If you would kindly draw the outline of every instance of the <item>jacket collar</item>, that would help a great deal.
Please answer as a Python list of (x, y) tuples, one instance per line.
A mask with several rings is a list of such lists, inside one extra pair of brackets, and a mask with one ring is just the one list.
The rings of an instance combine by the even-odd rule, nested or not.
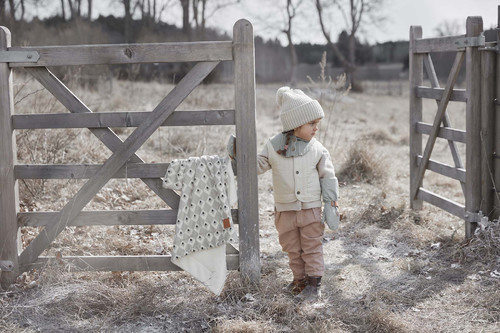
[(281, 133), (273, 137), (270, 141), (275, 151), (280, 155), (286, 157), (294, 157), (301, 156), (307, 153), (310, 149), (315, 139), (308, 141), (297, 137), (290, 133)]

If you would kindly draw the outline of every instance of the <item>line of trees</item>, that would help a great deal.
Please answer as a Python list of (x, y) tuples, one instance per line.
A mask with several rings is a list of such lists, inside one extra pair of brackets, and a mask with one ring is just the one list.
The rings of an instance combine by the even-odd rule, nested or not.
[[(268, 16), (255, 13), (255, 21), (265, 21), (279, 33), (286, 35), (287, 48), (290, 59), (290, 80), (293, 81), (295, 70), (299, 62), (307, 58), (307, 45), (296, 45), (294, 39), (299, 26), (307, 20), (308, 29), (316, 29), (322, 33), (331, 62), (338, 66), (342, 66), (348, 75), (348, 82), (355, 90), (354, 73), (358, 65), (370, 60), (370, 45), (360, 42), (359, 35), (371, 24), (379, 25), (384, 19), (383, 10), (386, 0), (276, 0), (275, 4), (277, 12), (270, 10)], [(124, 43), (135, 42), (138, 28), (157, 26), (163, 24), (166, 16), (174, 12), (182, 16), (180, 28), (185, 40), (205, 40), (213, 37), (213, 32), (207, 37), (207, 25), (217, 12), (229, 6), (248, 5), (252, 0), (100, 0), (99, 4), (106, 2), (110, 8), (114, 8), (121, 13), (123, 23), (121, 23)], [(64, 22), (75, 20), (85, 20), (92, 21), (95, 11), (96, 1), (90, 0), (0, 0), (0, 21), (21, 24), (29, 19), (30, 14), (52, 10), (51, 15)], [(344, 27), (336, 41), (330, 33), (335, 28)], [(277, 20), (281, 15), (282, 21)]]

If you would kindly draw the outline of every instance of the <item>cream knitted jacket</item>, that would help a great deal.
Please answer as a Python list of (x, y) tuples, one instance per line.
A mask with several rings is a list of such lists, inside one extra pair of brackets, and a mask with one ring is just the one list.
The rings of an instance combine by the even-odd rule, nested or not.
[(336, 179), (333, 165), (328, 150), (319, 142), (314, 138), (308, 143), (309, 149), (304, 155), (300, 156), (285, 157), (277, 153), (274, 149), (271, 143), (272, 137), (265, 145), (262, 151), (257, 157), (258, 163), (258, 173), (260, 174), (272, 168), (273, 183), (275, 204), (278, 210), (286, 210), (279, 207), (294, 207), (293, 203), (301, 203), (300, 207), (304, 208), (321, 207), (321, 193), (320, 178)]

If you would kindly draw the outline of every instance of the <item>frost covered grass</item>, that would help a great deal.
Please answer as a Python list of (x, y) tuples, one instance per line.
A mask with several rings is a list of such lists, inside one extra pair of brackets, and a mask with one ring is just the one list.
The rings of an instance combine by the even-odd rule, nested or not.
[[(465, 243), (463, 222), (427, 204), (423, 211), (410, 211), (407, 206), (408, 191), (407, 100), (405, 96), (388, 96), (351, 93), (332, 108), (331, 123), (322, 127), (322, 131), (338, 131), (323, 134), (342, 183), (340, 205), (345, 217), (339, 232), (326, 231), (324, 242), (326, 274), (323, 280), (323, 297), (319, 302), (308, 304), (298, 303), (281, 291), (291, 278), (286, 255), (281, 251), (274, 226), (272, 186), (269, 172), (259, 177), (259, 200), (261, 265), (261, 285), (251, 285), (235, 271), (229, 273), (225, 287), (220, 296), (215, 296), (183, 272), (68, 272), (67, 266), (53, 262), (41, 269), (23, 274), (9, 290), (0, 293), (0, 331), (15, 332), (56, 331), (230, 332), (498, 332), (500, 319), (500, 264), (498, 260), (498, 223), (490, 225), (469, 242)], [(70, 227), (59, 236), (45, 255), (160, 255), (169, 253), (173, 228), (168, 226), (115, 226), (111, 227)], [(24, 163), (102, 163), (111, 153), (87, 131), (71, 132), (45, 130), (19, 134), (18, 160)], [(149, 162), (167, 162), (172, 159), (192, 155), (224, 153), (226, 138), (234, 129), (228, 126), (205, 128), (163, 128), (155, 133), (137, 154)], [(152, 109), (174, 86), (152, 83), (112, 81), (112, 94), (106, 81), (106, 89), (90, 89), (67, 82), (94, 111), (127, 110), (143, 111)], [(110, 180), (85, 209), (153, 209), (166, 207), (139, 179)], [(54, 181), (20, 184), (20, 197), (24, 211), (58, 210), (79, 188), (84, 181)], [(257, 85), (257, 151), (267, 139), (281, 129), (273, 96), (280, 85)], [(234, 91), (227, 85), (202, 85), (178, 108), (184, 110), (231, 109)], [(65, 112), (38, 86), (30, 80), (16, 96), (18, 112)], [(436, 181), (434, 186), (444, 194), (452, 196), (460, 192), (459, 184)], [(22, 236), (25, 245), (38, 233), (38, 229), (23, 227)], [(131, 129), (114, 129), (123, 140)], [(437, 147), (437, 157), (445, 157), (447, 153)]]

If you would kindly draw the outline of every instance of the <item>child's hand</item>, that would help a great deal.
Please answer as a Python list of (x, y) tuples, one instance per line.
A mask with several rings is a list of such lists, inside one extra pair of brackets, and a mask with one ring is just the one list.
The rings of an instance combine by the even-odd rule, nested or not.
[(236, 138), (234, 135), (230, 135), (227, 145), (227, 150), (229, 157), (233, 160), (237, 159), (236, 158)]

